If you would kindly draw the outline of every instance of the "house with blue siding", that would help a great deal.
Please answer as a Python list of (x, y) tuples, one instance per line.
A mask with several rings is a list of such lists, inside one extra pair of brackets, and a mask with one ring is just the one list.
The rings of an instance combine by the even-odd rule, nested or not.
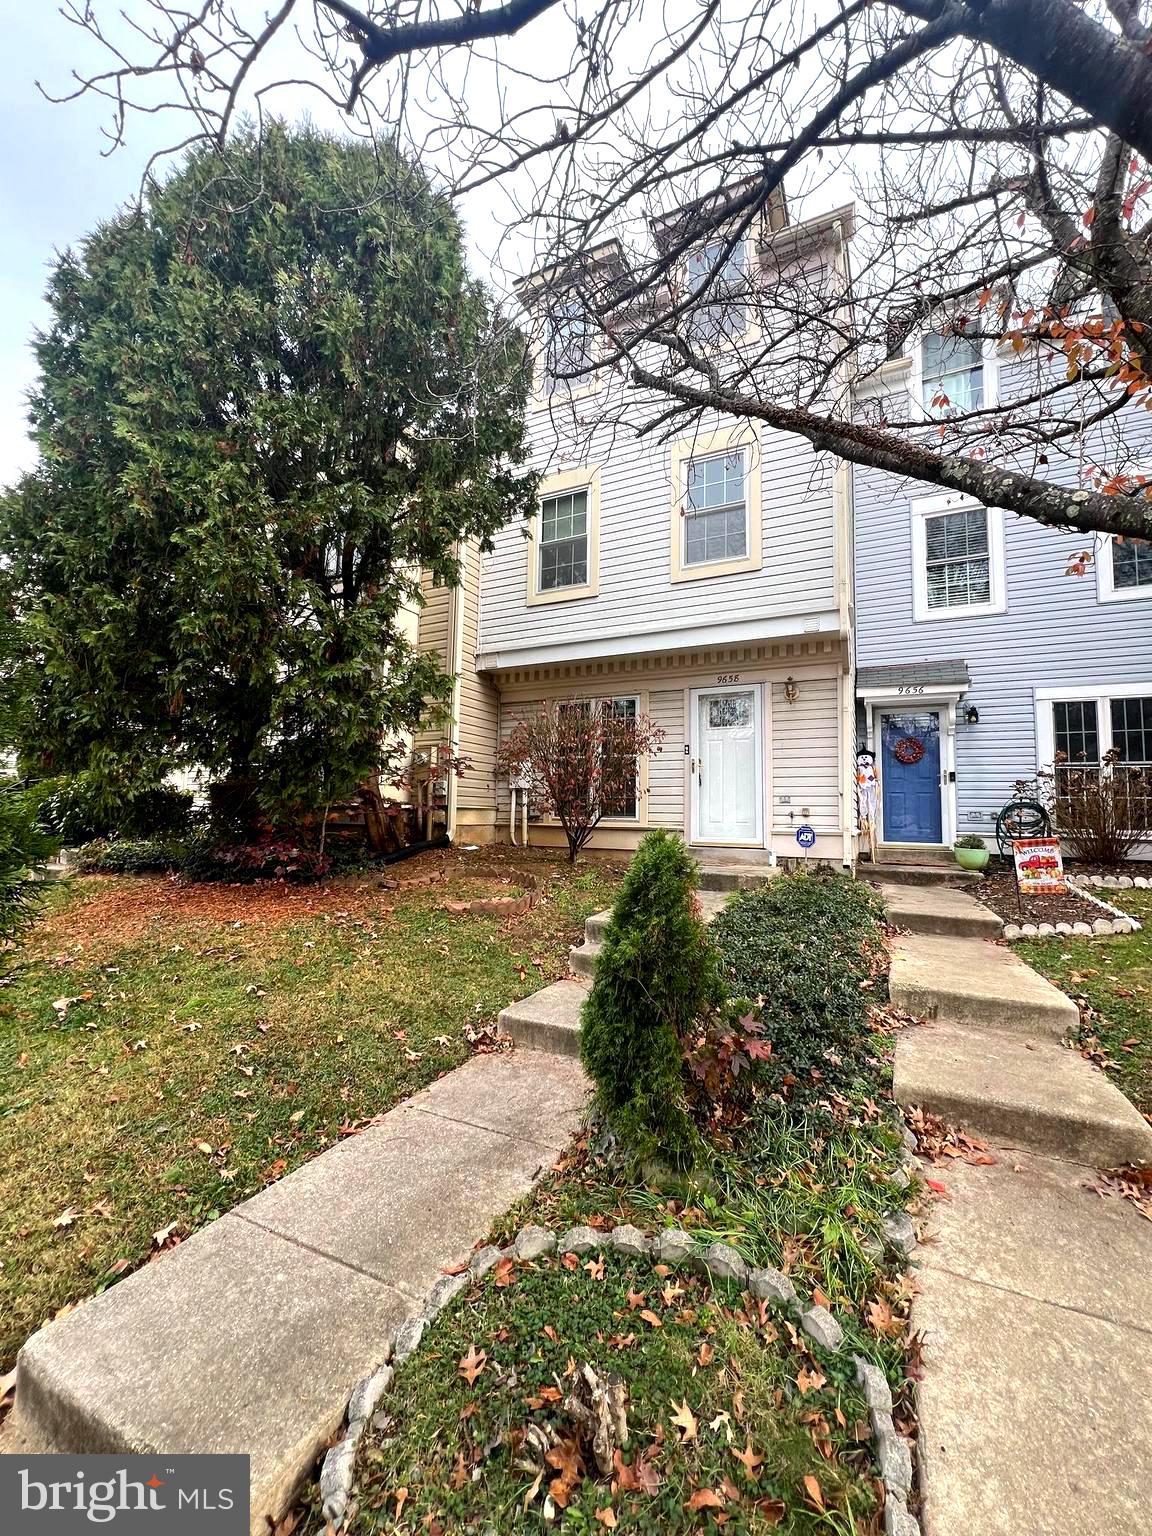
[[(1085, 534), (1065, 533), (924, 484), (857, 467), (853, 474), (856, 605), (855, 645), (858, 744), (874, 753), (879, 786), (878, 857), (899, 858), (945, 847), (965, 833), (990, 834), (1016, 783), (1052, 766), (1059, 756), (1085, 764), (1097, 764), (1112, 750), (1134, 765), (1152, 765), (1152, 546), (1098, 537), (1084, 564)], [(932, 402), (945, 397), (964, 407), (1025, 392), (1013, 355), (964, 338), (926, 334), (912, 340), (861, 393), (862, 410), (877, 398), (900, 401), (932, 417)], [(1127, 465), (1146, 463), (1152, 451), (1146, 411), (1127, 411), (1118, 435)], [(1080, 445), (1082, 465), (1103, 465), (1119, 451), (1115, 426), (1107, 439), (1089, 437)], [(1056, 456), (1047, 473), (1075, 485), (1076, 463)]]

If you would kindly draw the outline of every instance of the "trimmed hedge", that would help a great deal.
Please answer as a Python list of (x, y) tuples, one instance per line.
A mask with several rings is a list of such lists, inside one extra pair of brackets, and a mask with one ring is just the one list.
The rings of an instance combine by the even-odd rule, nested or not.
[(882, 904), (868, 886), (840, 877), (795, 873), (733, 898), (708, 931), (719, 954), (721, 973), (732, 995), (751, 999), (772, 1053), (757, 1069), (766, 1086), (793, 1098), (844, 1087), (859, 1076), (869, 1052), (868, 1009), (875, 996), (874, 986), (885, 965)]

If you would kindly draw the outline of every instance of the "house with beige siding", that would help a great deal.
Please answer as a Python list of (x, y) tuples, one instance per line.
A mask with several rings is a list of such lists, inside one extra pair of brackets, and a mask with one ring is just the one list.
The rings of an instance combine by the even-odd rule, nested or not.
[[(714, 413), (667, 437), (634, 430), (661, 409), (612, 375), (575, 386), (550, 382), (546, 356), (542, 358), (529, 424), (534, 465), (541, 474), (538, 512), (529, 530), (510, 525), (496, 536), (492, 552), (463, 549), (461, 584), (455, 589), (425, 587), (419, 647), (437, 651), (455, 680), (451, 727), (416, 743), (427, 751), (444, 738), (471, 766), (444, 789), (449, 830), (458, 843), (520, 839), (510, 785), (494, 773), (496, 746), (519, 716), (562, 701), (584, 699), (652, 718), (665, 732), (659, 752), (637, 766), (637, 794), (624, 813), (601, 822), (590, 847), (627, 852), (651, 826), (674, 829), (706, 860), (764, 862), (798, 855), (797, 828), (815, 829), (814, 857), (846, 865), (854, 860), (851, 503), (847, 471), (794, 436)], [(786, 232), (829, 262), (843, 261), (848, 219), (844, 211)], [(560, 827), (533, 807), (526, 834), (533, 846), (564, 846)], [(780, 238), (777, 219), (739, 258), (753, 272), (762, 240)], [(529, 312), (534, 301), (530, 283), (522, 295)]]

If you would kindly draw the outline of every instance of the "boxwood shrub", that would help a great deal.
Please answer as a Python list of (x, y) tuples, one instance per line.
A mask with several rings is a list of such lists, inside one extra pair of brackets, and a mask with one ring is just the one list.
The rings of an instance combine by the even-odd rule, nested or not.
[(771, 1043), (771, 1056), (757, 1068), (770, 1088), (796, 1098), (844, 1087), (859, 1075), (869, 1053), (868, 1012), (885, 965), (882, 904), (869, 887), (838, 875), (795, 873), (734, 897), (708, 930), (719, 954), (722, 975), (732, 996), (750, 999), (763, 1024), (763, 1039)]

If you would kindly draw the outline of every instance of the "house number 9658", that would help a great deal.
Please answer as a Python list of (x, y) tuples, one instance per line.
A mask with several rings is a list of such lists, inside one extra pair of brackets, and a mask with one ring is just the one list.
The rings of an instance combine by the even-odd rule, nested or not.
[(721, 673), (717, 675), (717, 681), (720, 685), (740, 683), (740, 673)]

